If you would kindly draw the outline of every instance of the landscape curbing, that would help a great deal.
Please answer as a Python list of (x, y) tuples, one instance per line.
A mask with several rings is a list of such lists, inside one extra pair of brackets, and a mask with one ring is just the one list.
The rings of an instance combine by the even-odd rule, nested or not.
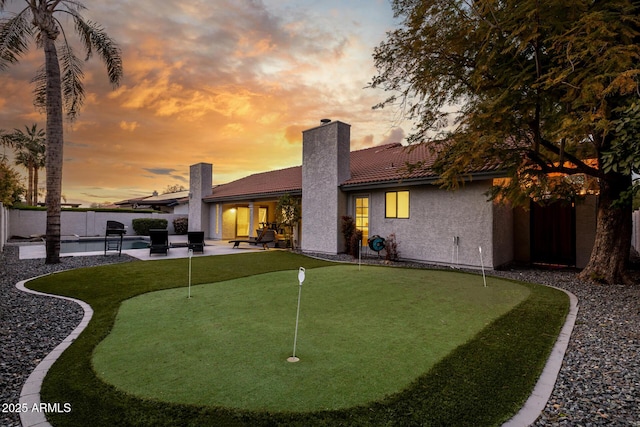
[(550, 286), (566, 293), (570, 299), (570, 308), (564, 324), (542, 372), (533, 390), (531, 395), (517, 414), (501, 426), (504, 427), (519, 427), (528, 426), (534, 423), (545, 408), (546, 404), (550, 398), (561, 368), (563, 360), (567, 350), (578, 313), (578, 299), (574, 294), (566, 290)]
[[(25, 285), (29, 281), (49, 275), (48, 274), (17, 282), (16, 288), (27, 293), (72, 301), (80, 305), (84, 312), (83, 318), (75, 329), (52, 351), (39, 363), (27, 379), (22, 388), (19, 402), (22, 407), (30, 409), (20, 413), (20, 419), (23, 427), (51, 427), (46, 418), (44, 410), (30, 410), (47, 404), (41, 401), (40, 393), (43, 381), (48, 371), (62, 353), (66, 350), (88, 325), (93, 315), (93, 309), (84, 301), (68, 297), (45, 293), (28, 289)], [(501, 427), (521, 427), (528, 426), (534, 423), (543, 411), (552, 393), (567, 350), (578, 312), (578, 299), (574, 294), (566, 290), (550, 286), (566, 293), (570, 299), (570, 308), (561, 331), (542, 372), (530, 396), (517, 414), (505, 423)]]
[[(49, 427), (52, 425), (46, 420), (45, 411), (39, 409), (48, 404), (41, 401), (40, 393), (43, 381), (48, 371), (62, 353), (66, 350), (88, 325), (93, 315), (93, 310), (90, 305), (80, 300), (73, 298), (39, 292), (26, 288), (25, 284), (29, 281), (48, 275), (42, 275), (18, 282), (16, 286), (20, 291), (36, 295), (45, 296), (62, 299), (75, 302), (81, 306), (84, 312), (83, 318), (75, 329), (53, 350), (40, 362), (26, 380), (21, 390), (19, 402), (21, 408), (25, 408), (28, 410), (20, 412), (20, 419), (23, 427)], [(67, 410), (62, 405), (61, 410)]]

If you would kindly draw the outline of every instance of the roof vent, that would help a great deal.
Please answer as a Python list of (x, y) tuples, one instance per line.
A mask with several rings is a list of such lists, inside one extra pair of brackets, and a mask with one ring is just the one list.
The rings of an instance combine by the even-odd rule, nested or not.
[(331, 119), (323, 118), (325, 119), (322, 119), (320, 120), (323, 125), (326, 124), (330, 123), (331, 121)]

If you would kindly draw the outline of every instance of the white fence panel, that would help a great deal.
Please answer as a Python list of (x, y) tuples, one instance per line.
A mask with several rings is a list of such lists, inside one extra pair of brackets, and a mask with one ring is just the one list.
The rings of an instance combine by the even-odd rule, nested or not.
[(8, 210), (0, 201), (0, 252), (3, 251), (5, 245), (9, 238), (9, 227)]
[[(159, 218), (167, 220), (169, 233), (174, 235), (173, 219), (180, 217), (185, 217), (185, 215), (158, 213), (112, 212), (104, 212), (88, 211), (84, 212), (68, 211), (61, 211), (61, 236), (71, 236), (75, 235), (85, 237), (105, 236), (107, 219), (123, 223), (127, 229), (127, 235), (135, 235), (132, 224), (133, 220), (139, 218)], [(34, 210), (23, 210), (11, 209), (9, 213), (8, 237), (14, 236), (27, 237), (46, 234), (46, 211)]]

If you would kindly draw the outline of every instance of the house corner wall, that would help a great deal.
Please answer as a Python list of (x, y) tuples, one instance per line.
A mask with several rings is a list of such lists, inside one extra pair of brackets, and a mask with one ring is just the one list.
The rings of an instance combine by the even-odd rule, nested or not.
[(213, 176), (213, 169), (212, 164), (206, 163), (199, 163), (190, 166), (189, 206), (189, 231), (205, 231), (205, 236), (210, 237), (210, 233), (209, 208), (202, 198), (210, 195), (212, 190)]
[(344, 250), (344, 245), (340, 236), (340, 226), (341, 216), (346, 215), (347, 209), (347, 197), (339, 188), (340, 184), (350, 178), (350, 124), (334, 121), (303, 132), (302, 193), (302, 224), (301, 247), (303, 251), (335, 254)]

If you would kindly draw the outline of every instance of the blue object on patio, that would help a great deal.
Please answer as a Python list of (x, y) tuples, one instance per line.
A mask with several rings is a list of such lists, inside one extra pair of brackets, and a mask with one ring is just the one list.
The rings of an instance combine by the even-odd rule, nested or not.
[(379, 253), (379, 252), (385, 248), (385, 239), (382, 237), (378, 235), (374, 235), (368, 239), (368, 246), (374, 251)]

